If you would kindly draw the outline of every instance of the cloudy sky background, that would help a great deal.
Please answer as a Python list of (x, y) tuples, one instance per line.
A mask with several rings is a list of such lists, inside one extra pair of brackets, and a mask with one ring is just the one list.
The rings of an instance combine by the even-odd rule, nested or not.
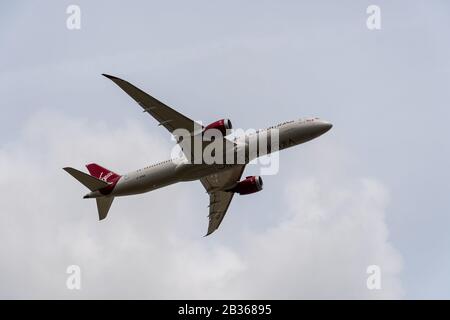
[[(0, 96), (2, 115), (0, 119), (0, 298), (450, 298), (449, 169), (448, 112), (450, 70), (449, 5), (446, 1), (316, 1), (312, 2), (286, 1), (168, 2), (76, 1), (82, 11), (81, 31), (69, 31), (66, 27), (68, 1), (20, 2), (0, 4)], [(334, 123), (333, 130), (317, 140), (282, 153), (279, 174), (264, 177), (265, 189), (257, 194), (235, 198), (219, 231), (206, 239), (208, 198), (199, 182), (183, 183), (140, 196), (116, 199), (106, 222), (98, 223), (95, 202), (81, 199), (86, 189), (60, 169), (68, 165), (79, 168), (93, 161), (122, 173), (168, 158), (173, 144), (168, 133), (147, 116), (128, 96), (100, 73), (110, 73), (129, 80), (190, 117), (206, 123), (229, 117), (237, 128), (259, 128), (304, 116), (319, 116)], [(66, 267), (75, 263), (82, 269), (82, 291), (69, 291), (66, 287)], [(369, 31), (366, 27), (366, 7), (372, 3), (381, 6), (382, 31)], [(382, 290), (371, 291), (366, 288), (367, 265), (378, 264), (382, 272)], [(258, 174), (258, 168), (249, 166), (245, 173)]]

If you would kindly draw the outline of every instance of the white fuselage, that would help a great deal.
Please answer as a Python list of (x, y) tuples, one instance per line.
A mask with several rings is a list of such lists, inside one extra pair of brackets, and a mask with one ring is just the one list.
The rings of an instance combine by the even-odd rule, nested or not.
[[(231, 168), (237, 165), (236, 163), (226, 164), (193, 164), (181, 161), (181, 159), (171, 159), (151, 165), (123, 175), (117, 183), (111, 193), (107, 194), (108, 197), (124, 196), (138, 194), (147, 192), (179, 182), (197, 180), (214, 173), (222, 172)], [(327, 132), (333, 126), (329, 123), (317, 118), (309, 118), (285, 122), (275, 126), (231, 140), (237, 146), (228, 152), (238, 153), (243, 148), (248, 153), (248, 146), (251, 145), (252, 140), (267, 144), (268, 139), (262, 137), (273, 129), (277, 129), (279, 140), (279, 146), (275, 149), (271, 150), (270, 145), (265, 153), (258, 150), (257, 154), (246, 158), (243, 163), (237, 164), (246, 164), (258, 157), (303, 143), (313, 139)], [(104, 195), (97, 190), (88, 194), (86, 197), (92, 198), (103, 197)]]

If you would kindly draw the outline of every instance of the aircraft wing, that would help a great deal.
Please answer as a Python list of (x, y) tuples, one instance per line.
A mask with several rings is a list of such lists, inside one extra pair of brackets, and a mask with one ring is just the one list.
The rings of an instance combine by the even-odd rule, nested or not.
[[(127, 93), (130, 96), (143, 108), (143, 110), (155, 118), (159, 123), (159, 125), (163, 126), (173, 134), (176, 129), (184, 129), (188, 131), (191, 136), (187, 139), (179, 139), (176, 137), (182, 151), (191, 161), (195, 159), (194, 152), (194, 136), (203, 131), (203, 126), (171, 108), (165, 104), (126, 81), (114, 76), (103, 74), (103, 75), (111, 80)], [(234, 143), (224, 138), (223, 141), (225, 149), (223, 150), (228, 150), (234, 147)], [(202, 150), (210, 143), (207, 141), (202, 141)]]
[(223, 191), (234, 186), (240, 179), (246, 165), (237, 165), (229, 170), (207, 176), (201, 179), (200, 180), (210, 196), (209, 213), (209, 224), (206, 236), (214, 232), (220, 225), (225, 215), (234, 195), (234, 192)]
[(129, 95), (148, 113), (152, 116), (163, 126), (172, 133), (175, 130), (180, 128), (185, 129), (192, 133), (202, 129), (202, 125), (199, 124), (161, 102), (128, 82), (119, 78), (106, 74), (102, 74), (111, 80), (115, 83)]

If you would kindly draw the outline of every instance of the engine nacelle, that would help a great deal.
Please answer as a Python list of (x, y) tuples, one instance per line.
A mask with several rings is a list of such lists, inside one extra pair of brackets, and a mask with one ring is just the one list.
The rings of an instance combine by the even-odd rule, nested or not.
[(232, 124), (230, 120), (228, 119), (222, 119), (212, 123), (205, 127), (204, 131), (206, 131), (210, 129), (216, 129), (220, 131), (224, 136), (227, 135), (227, 130), (233, 129), (232, 128)]
[(230, 191), (238, 193), (241, 195), (245, 195), (250, 194), (261, 191), (263, 188), (263, 181), (261, 177), (259, 176), (249, 176), (245, 179), (241, 181), (233, 188)]

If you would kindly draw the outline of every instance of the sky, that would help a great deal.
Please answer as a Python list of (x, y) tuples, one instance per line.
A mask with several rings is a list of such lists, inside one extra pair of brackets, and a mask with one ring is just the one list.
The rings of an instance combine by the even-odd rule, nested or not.
[[(191, 299), (311, 299), (450, 299), (449, 169), (449, 119), (450, 78), (449, 5), (447, 1), (189, 1), (59, 1), (10, 1), (0, 4), (0, 103), (2, 114), (0, 124), (0, 299), (84, 298)], [(60, 168), (71, 166), (83, 170), (86, 163), (96, 162), (121, 174), (169, 158), (174, 142), (165, 130), (101, 73), (122, 77), (193, 119), (207, 123), (229, 117), (236, 128), (264, 128), (288, 120), (314, 115), (334, 123), (333, 129), (320, 138), (280, 153), (279, 173), (263, 177), (265, 190), (252, 195), (235, 197), (219, 230), (206, 239), (208, 197), (199, 182), (181, 183), (143, 195), (115, 199), (107, 219), (99, 223), (94, 201), (81, 199), (87, 190)], [(81, 8), (81, 30), (68, 30), (66, 8), (73, 3)], [(378, 5), (381, 13), (381, 30), (369, 30), (366, 25), (368, 5)], [(69, 265), (80, 266), (82, 290), (69, 290), (66, 285)], [(367, 266), (380, 266), (381, 289), (367, 289)], [(245, 175), (259, 174), (258, 166), (247, 166)]]

